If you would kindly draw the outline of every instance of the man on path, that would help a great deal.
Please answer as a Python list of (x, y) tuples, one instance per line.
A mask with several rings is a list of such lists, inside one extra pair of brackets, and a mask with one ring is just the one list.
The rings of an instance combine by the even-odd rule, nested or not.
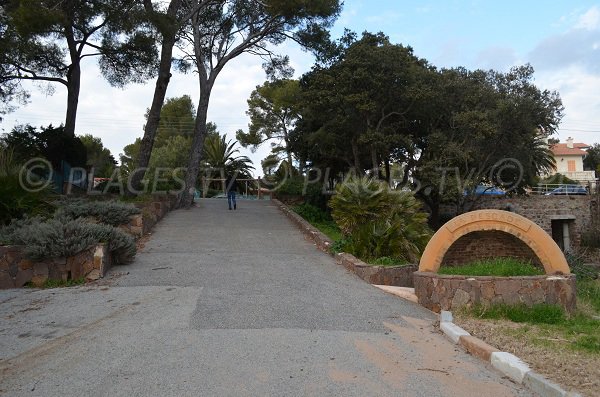
[(238, 187), (237, 180), (236, 181), (236, 176), (235, 174), (233, 175), (229, 175), (226, 180), (226, 189), (228, 202), (229, 210), (232, 210), (232, 204), (235, 211), (237, 209), (236, 200), (236, 195)]

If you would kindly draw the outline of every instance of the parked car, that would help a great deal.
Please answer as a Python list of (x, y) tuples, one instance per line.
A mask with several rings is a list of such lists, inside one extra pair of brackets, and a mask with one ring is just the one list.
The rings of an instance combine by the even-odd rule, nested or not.
[(545, 194), (548, 195), (588, 195), (589, 193), (585, 186), (578, 185), (563, 185)]
[(478, 196), (482, 195), (489, 196), (487, 195), (498, 196), (503, 196), (507, 193), (501, 189), (497, 187), (493, 186), (478, 185), (477, 187), (476, 185), (475, 191), (465, 189), (463, 195), (466, 196), (470, 194), (476, 195)]

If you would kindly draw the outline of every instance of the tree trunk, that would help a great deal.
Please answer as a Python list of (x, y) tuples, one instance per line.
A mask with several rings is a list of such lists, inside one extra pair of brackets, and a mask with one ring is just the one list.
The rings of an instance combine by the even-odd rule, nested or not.
[(209, 102), (212, 87), (207, 83), (201, 81), (201, 88), (199, 104), (197, 110), (194, 132), (194, 136), (186, 173), (185, 182), (185, 188), (181, 196), (179, 204), (179, 208), (190, 208), (193, 200), (196, 181), (199, 171), (199, 165), (203, 152), (204, 142), (206, 135), (206, 125)]
[(384, 161), (385, 165), (386, 180), (389, 186), (390, 184), (390, 187), (392, 183), (391, 168), (389, 157), (386, 157)]
[(67, 108), (65, 124), (65, 132), (71, 136), (75, 136), (76, 119), (80, 89), (80, 85), (81, 71), (79, 61), (78, 63), (73, 64), (70, 70), (68, 78), (68, 87)]
[(362, 169), (360, 162), (359, 149), (356, 140), (352, 140), (351, 147), (352, 145), (352, 149), (354, 164), (354, 166), (358, 175), (362, 175), (363, 174)]
[(370, 150), (371, 152), (371, 160), (372, 164), (373, 176), (379, 179), (380, 177), (379, 163), (377, 154), (376, 150), (374, 146), (371, 146)]
[[(156, 135), (160, 120), (160, 115), (171, 76), (172, 55), (178, 29), (172, 27), (162, 33), (162, 43), (159, 69), (151, 106), (148, 114), (148, 118), (144, 130), (144, 135), (141, 142), (137, 165), (137, 169), (143, 169), (147, 167), (149, 163)], [(141, 182), (145, 175), (145, 170), (133, 174), (131, 185), (135, 191), (139, 191), (141, 187)], [(167, 12), (167, 16), (175, 19), (176, 14), (181, 4), (181, 0), (174, 0), (170, 2)]]
[(67, 73), (67, 88), (68, 92), (67, 103), (67, 108), (65, 122), (65, 132), (71, 136), (75, 136), (76, 118), (78, 106), (78, 101), (80, 90), (81, 75), (80, 62), (81, 61), (76, 42), (74, 37), (72, 25), (67, 23), (64, 28), (65, 35), (69, 52), (69, 57), (71, 61), (71, 65)]

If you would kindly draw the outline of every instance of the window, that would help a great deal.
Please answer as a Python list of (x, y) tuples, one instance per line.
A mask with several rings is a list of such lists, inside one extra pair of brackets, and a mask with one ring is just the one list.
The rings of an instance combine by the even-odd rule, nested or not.
[(576, 170), (576, 164), (575, 160), (568, 160), (568, 172), (575, 172)]

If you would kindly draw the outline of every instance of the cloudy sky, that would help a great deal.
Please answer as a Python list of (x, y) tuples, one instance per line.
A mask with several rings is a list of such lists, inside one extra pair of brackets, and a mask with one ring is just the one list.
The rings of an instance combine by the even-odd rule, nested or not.
[[(463, 66), (472, 69), (480, 68), (507, 71), (511, 66), (529, 63), (534, 66), (536, 84), (543, 89), (558, 90), (565, 106), (565, 115), (558, 136), (563, 142), (569, 136), (586, 143), (600, 143), (600, 2), (584, 0), (547, 0), (517, 1), (453, 0), (421, 2), (372, 0), (345, 0), (345, 7), (333, 30), (333, 37), (339, 37), (345, 27), (355, 31), (383, 31), (394, 42), (412, 46), (416, 54), (439, 67)], [(153, 80), (144, 85), (131, 85), (122, 90), (110, 87), (102, 78), (93, 61), (87, 58), (83, 71), (77, 126), (78, 135), (88, 133), (99, 136), (117, 158), (123, 147), (143, 135), (144, 113), (150, 105), (154, 86)], [(208, 118), (217, 124), (220, 131), (234, 138), (236, 129), (247, 129), (246, 101), (253, 89), (265, 80), (261, 59), (247, 55), (234, 59), (220, 75), (213, 91)], [(8, 131), (16, 124), (29, 123), (36, 126), (62, 123), (66, 107), (66, 91), (63, 86), (58, 86), (51, 97), (31, 85), (31, 103), (6, 116), (0, 126), (1, 130)], [(197, 102), (199, 96), (196, 76), (175, 74), (166, 95), (172, 97), (188, 94)], [(314, 61), (309, 54), (292, 45), (284, 45), (279, 51), (289, 54), (298, 76), (309, 69)], [(265, 147), (254, 153), (244, 150), (258, 166), (270, 150)]]

